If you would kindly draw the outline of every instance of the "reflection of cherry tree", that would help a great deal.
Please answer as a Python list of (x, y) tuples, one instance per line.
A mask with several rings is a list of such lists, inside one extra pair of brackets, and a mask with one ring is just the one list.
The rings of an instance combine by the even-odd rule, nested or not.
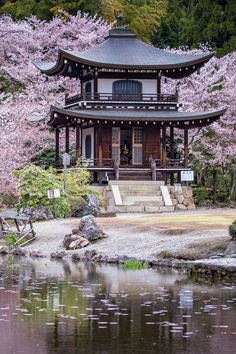
[(0, 192), (9, 192), (14, 190), (14, 178), (10, 175), (10, 170), (26, 165), (34, 155), (52, 144), (54, 138), (45, 127), (45, 123), (35, 124), (27, 123), (26, 119), (33, 115), (47, 116), (51, 104), (62, 105), (66, 93), (70, 94), (78, 92), (80, 88), (78, 80), (59, 77), (47, 78), (38, 71), (32, 64), (33, 60), (54, 61), (59, 48), (70, 50), (85, 50), (100, 43), (108, 33), (109, 27), (103, 20), (94, 17), (82, 16), (79, 11), (76, 16), (70, 16), (64, 13), (49, 22), (41, 21), (34, 17), (23, 21), (15, 22), (8, 16), (0, 16), (0, 38), (1, 42), (0, 53), (0, 137)]

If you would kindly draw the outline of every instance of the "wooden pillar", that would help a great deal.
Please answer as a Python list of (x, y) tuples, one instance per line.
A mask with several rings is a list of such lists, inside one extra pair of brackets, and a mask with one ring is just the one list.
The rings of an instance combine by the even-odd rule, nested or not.
[(98, 80), (96, 75), (94, 78), (94, 98), (97, 98), (98, 90)]
[(172, 125), (170, 128), (170, 158), (173, 159), (174, 159), (174, 128)]
[(80, 126), (77, 122), (75, 130), (76, 134), (76, 161), (81, 157), (81, 153), (80, 142), (81, 141), (80, 136)]
[(162, 131), (162, 167), (165, 168), (167, 167), (167, 159), (166, 142), (166, 126), (163, 126)]
[(185, 126), (184, 133), (184, 167), (187, 168), (188, 168), (188, 130)]
[(161, 94), (161, 77), (158, 76), (157, 81), (157, 96)]
[(102, 124), (100, 121), (100, 124), (98, 126), (98, 155), (99, 163), (99, 167), (103, 167), (103, 159), (102, 142)]
[(66, 153), (69, 153), (69, 128), (70, 127), (66, 126), (65, 131), (65, 149)]
[(55, 151), (56, 149), (55, 154), (55, 161), (56, 165), (58, 165), (60, 161), (60, 146), (59, 141), (60, 131), (58, 127), (56, 127), (55, 132)]

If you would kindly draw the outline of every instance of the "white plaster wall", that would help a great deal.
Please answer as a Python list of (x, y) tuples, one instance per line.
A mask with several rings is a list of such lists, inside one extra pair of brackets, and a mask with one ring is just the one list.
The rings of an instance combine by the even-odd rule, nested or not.
[[(142, 82), (143, 90), (143, 94), (157, 94), (157, 80), (153, 80), (141, 79), (143, 80), (138, 80), (136, 81)], [(112, 93), (112, 85), (114, 81), (117, 81), (117, 79), (98, 79), (98, 92), (101, 93)]]
[[(91, 141), (92, 145), (91, 150), (91, 160), (95, 159), (94, 158), (94, 128), (92, 127), (88, 128), (84, 128), (82, 131), (82, 157), (85, 157), (85, 143), (86, 137), (87, 135), (91, 135)], [(93, 162), (92, 160), (91, 163)]]

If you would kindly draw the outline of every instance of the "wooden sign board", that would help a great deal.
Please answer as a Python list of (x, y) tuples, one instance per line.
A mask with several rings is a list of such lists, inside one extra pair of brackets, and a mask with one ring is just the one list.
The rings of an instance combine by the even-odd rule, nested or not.
[(181, 171), (181, 182), (186, 181), (194, 181), (194, 171)]

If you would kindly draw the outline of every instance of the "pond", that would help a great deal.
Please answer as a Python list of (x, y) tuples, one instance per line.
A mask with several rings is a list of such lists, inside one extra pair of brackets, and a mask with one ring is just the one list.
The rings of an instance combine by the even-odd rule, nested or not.
[(10, 257), (0, 258), (0, 335), (1, 341), (0, 354), (72, 354), (76, 353), (123, 354), (129, 353), (196, 354), (235, 353), (236, 339), (236, 284), (226, 283), (222, 284), (194, 283), (184, 274), (176, 271), (149, 269), (126, 271), (122, 268), (102, 265), (75, 263), (68, 261), (51, 261), (46, 259), (32, 260), (28, 258), (15, 259)]

